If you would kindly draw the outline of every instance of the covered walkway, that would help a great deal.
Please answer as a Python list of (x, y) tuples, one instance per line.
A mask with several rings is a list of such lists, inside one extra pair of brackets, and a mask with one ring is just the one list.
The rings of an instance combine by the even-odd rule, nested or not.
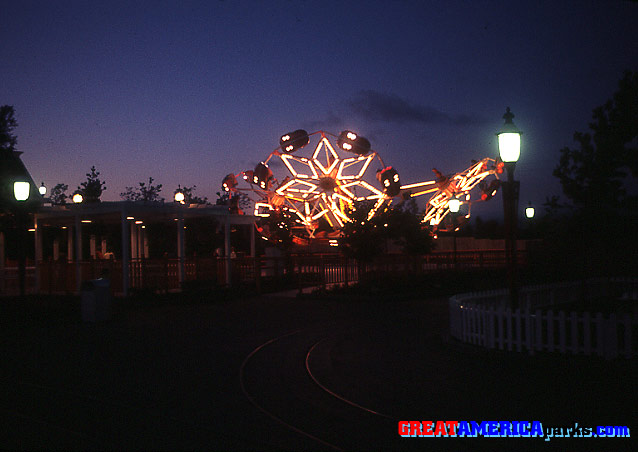
[[(232, 276), (231, 255), (231, 228), (242, 227), (249, 231), (250, 241), (250, 256), (255, 257), (254, 216), (231, 214), (226, 206), (209, 206), (135, 202), (125, 201), (45, 207), (35, 214), (35, 291), (39, 292), (55, 286), (67, 292), (79, 292), (82, 281), (108, 275), (111, 280), (114, 292), (126, 296), (132, 287), (140, 287), (142, 276), (165, 278), (163, 285), (168, 288), (179, 288), (187, 279), (188, 269), (185, 238), (186, 220), (205, 218), (216, 220), (218, 232), (223, 231), (224, 240), (218, 256), (203, 256), (202, 260), (215, 261), (215, 274), (221, 276), (226, 284), (230, 284)], [(173, 230), (176, 247), (175, 257), (161, 260), (163, 269), (155, 269), (149, 257), (149, 242), (146, 226), (161, 223)], [(118, 231), (117, 238), (110, 234), (95, 232), (95, 225)], [(66, 250), (61, 250), (60, 244), (66, 241)], [(45, 248), (49, 257), (46, 261), (43, 259)], [(88, 252), (82, 248), (88, 243)], [(93, 229), (88, 235), (85, 230)]]

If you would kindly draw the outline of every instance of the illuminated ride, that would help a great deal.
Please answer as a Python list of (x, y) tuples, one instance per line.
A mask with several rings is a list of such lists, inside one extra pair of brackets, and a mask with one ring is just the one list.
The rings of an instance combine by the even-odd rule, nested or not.
[[(445, 218), (449, 212), (449, 201), (455, 197), (464, 205), (464, 217), (469, 218), (472, 203), (490, 200), (499, 188), (499, 176), (503, 171), (503, 162), (488, 158), (478, 161), (462, 172), (446, 175), (433, 168), (436, 180), (401, 185), (398, 172), (392, 167), (386, 165), (367, 139), (347, 130), (337, 136), (322, 130), (309, 134), (304, 130), (298, 130), (281, 136), (279, 146), (252, 170), (229, 174), (222, 180), (222, 187), (229, 195), (231, 210), (237, 210), (240, 198), (244, 196), (252, 201), (255, 216), (259, 217), (257, 228), (266, 240), (273, 236), (268, 219), (277, 218), (279, 227), (286, 227), (285, 216), (291, 223), (291, 233), (296, 244), (306, 244), (312, 239), (333, 239), (339, 236), (344, 223), (350, 221), (346, 212), (357, 201), (369, 201), (367, 218), (371, 219), (383, 206), (391, 203), (394, 197), (399, 196), (403, 199), (429, 194), (422, 223), (433, 231), (450, 229), (452, 222)], [(375, 177), (371, 177), (369, 169), (375, 159), (380, 165)], [(284, 176), (276, 177), (272, 169), (284, 170)]]
[[(370, 141), (351, 131), (344, 131), (337, 136), (321, 130), (310, 134), (303, 130), (297, 130), (280, 137), (280, 146), (271, 152), (266, 159), (258, 163), (255, 169), (227, 175), (222, 182), (222, 188), (229, 193), (231, 204), (243, 193), (254, 202), (254, 215), (263, 219), (285, 212), (292, 221), (292, 234), (296, 243), (303, 244), (314, 238), (334, 238), (339, 236), (342, 225), (348, 221), (347, 211), (355, 201), (370, 201), (369, 220), (383, 205), (388, 203), (401, 192), (399, 175), (394, 168), (386, 166), (379, 154), (371, 148)], [(262, 220), (257, 226), (264, 237), (268, 240), (271, 225)], [(370, 175), (369, 168), (375, 159), (380, 165), (375, 177)], [(279, 178), (275, 176), (273, 169), (285, 168), (286, 174)]]
[(495, 195), (500, 185), (499, 174), (503, 173), (504, 163), (494, 159), (485, 158), (479, 161), (474, 161), (470, 167), (463, 171), (455, 174), (444, 175), (434, 167), (433, 171), (437, 179), (402, 186), (401, 189), (406, 197), (410, 196), (414, 197), (428, 194), (432, 195), (426, 203), (425, 213), (422, 222), (431, 227), (433, 232), (439, 230), (444, 231), (452, 229), (452, 221), (446, 221), (446, 217), (450, 211), (448, 203), (452, 199), (458, 199), (466, 208), (463, 217), (466, 219), (470, 217), (472, 203), (488, 201)]

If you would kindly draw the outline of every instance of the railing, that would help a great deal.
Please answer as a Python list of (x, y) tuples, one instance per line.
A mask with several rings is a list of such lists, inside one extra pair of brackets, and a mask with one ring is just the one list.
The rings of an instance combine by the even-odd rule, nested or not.
[(615, 296), (625, 300), (638, 300), (638, 279), (598, 279), (586, 281), (530, 287), (521, 290), (522, 308), (511, 310), (506, 304), (508, 297), (506, 290), (456, 295), (449, 299), (451, 336), (464, 342), (493, 349), (527, 351), (531, 354), (542, 351), (589, 355), (594, 354), (610, 359), (619, 356), (630, 358), (638, 356), (638, 317), (634, 308), (633, 315), (611, 313), (608, 317), (600, 313), (555, 311), (560, 305), (580, 300), (605, 296)]
[[(366, 273), (403, 274), (420, 274), (454, 269), (454, 252), (440, 251), (421, 256), (389, 255), (381, 256), (371, 263), (359, 264), (354, 260), (335, 255), (297, 255), (289, 257), (237, 257), (230, 260), (230, 285), (253, 284), (259, 292), (263, 286), (302, 289), (310, 286), (325, 287), (336, 284), (348, 284), (359, 280), (361, 271)], [(122, 262), (113, 260), (92, 260), (78, 263), (62, 261), (43, 261), (38, 263), (37, 272), (32, 267), (27, 274), (27, 290), (35, 292), (35, 281), (39, 279), (39, 292), (44, 293), (75, 293), (79, 286), (78, 281), (84, 281), (108, 275), (114, 293), (123, 293)], [(179, 259), (138, 259), (129, 261), (129, 288), (168, 292), (182, 289), (179, 276), (180, 263)], [(204, 284), (226, 284), (226, 259), (211, 257), (190, 257), (185, 259), (183, 280), (187, 284), (198, 281)], [(472, 269), (505, 267), (505, 258), (503, 250), (481, 250), (477, 251), (459, 251), (456, 255), (456, 269)], [(17, 293), (17, 273), (7, 268), (4, 277), (0, 278), (0, 289), (5, 289), (2, 294)], [(525, 265), (527, 255), (522, 251), (519, 255), (520, 264)]]
[[(0, 296), (14, 296), (20, 294), (19, 273), (18, 266), (6, 266), (0, 270)], [(32, 263), (27, 263), (25, 270), (25, 293), (35, 293), (35, 268)]]

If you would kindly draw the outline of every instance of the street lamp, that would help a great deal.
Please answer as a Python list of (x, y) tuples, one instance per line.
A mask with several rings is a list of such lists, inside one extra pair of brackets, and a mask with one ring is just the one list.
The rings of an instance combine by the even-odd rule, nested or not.
[(533, 218), (535, 214), (535, 210), (530, 201), (528, 204), (528, 205), (525, 210), (525, 214), (528, 219), (532, 219)]
[(505, 122), (501, 130), (497, 135), (500, 156), (507, 172), (507, 181), (502, 183), (503, 189), (503, 198), (506, 240), (506, 260), (508, 272), (510, 303), (513, 310), (518, 306), (517, 264), (516, 245), (517, 212), (520, 182), (514, 180), (514, 172), (516, 163), (520, 155), (520, 132), (512, 121), (515, 116), (507, 106), (506, 112), (503, 116)]
[(186, 203), (185, 202), (185, 195), (180, 185), (178, 185), (178, 189), (175, 191), (174, 198), (175, 202), (182, 204)]
[(459, 199), (455, 198), (448, 199), (448, 207), (451, 213), (452, 217), (453, 239), (453, 262), (455, 270), (457, 266), (457, 246), (456, 233), (457, 231), (456, 220), (460, 207), (461, 203)]
[(16, 200), (20, 202), (25, 201), (29, 198), (30, 190), (30, 183), (25, 181), (15, 181), (13, 187), (14, 185), (14, 196)]
[(26, 212), (23, 211), (24, 202), (29, 198), (30, 188), (30, 183), (25, 181), (15, 181), (13, 185), (14, 191), (14, 196), (19, 205), (16, 211), (16, 220), (19, 237), (20, 249), (18, 259), (18, 281), (20, 294), (21, 298), (24, 298), (26, 291), (26, 257), (25, 253), (26, 239), (25, 235), (26, 229)]
[(79, 204), (83, 202), (83, 197), (81, 193), (75, 193), (72, 198), (72, 201), (77, 204)]
[(45, 182), (42, 182), (40, 187), (39, 188), (39, 193), (43, 196), (45, 196), (47, 192), (47, 189), (44, 183)]

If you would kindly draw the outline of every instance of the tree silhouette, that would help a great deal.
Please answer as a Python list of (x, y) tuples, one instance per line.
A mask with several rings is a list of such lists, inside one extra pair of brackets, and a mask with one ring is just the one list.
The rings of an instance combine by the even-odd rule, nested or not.
[(565, 195), (578, 207), (619, 207), (627, 200), (626, 184), (625, 180), (629, 170), (635, 179), (638, 175), (638, 144), (635, 140), (638, 136), (638, 72), (626, 72), (612, 98), (603, 105), (594, 109), (592, 115), (593, 121), (589, 125), (590, 133), (575, 132), (574, 139), (579, 146), (574, 149), (567, 147), (562, 149), (559, 163), (553, 173), (560, 181)]
[(12, 132), (18, 125), (15, 116), (14, 106), (4, 105), (0, 107), (0, 151), (5, 152), (9, 152), (14, 151), (17, 144), (17, 137)]
[(249, 197), (245, 193), (241, 192), (237, 192), (233, 193), (231, 197), (229, 192), (223, 191), (225, 192), (216, 192), (217, 198), (214, 205), (228, 205), (231, 213), (250, 212), (251, 210), (251, 201)]
[(107, 188), (104, 182), (99, 179), (100, 172), (96, 170), (95, 166), (92, 166), (89, 173), (86, 174), (87, 180), (81, 183), (77, 190), (83, 197), (83, 202), (92, 203), (100, 202), (100, 196)]
[[(196, 188), (196, 184), (191, 187), (184, 186), (181, 190), (184, 195), (186, 204), (208, 204), (208, 200), (207, 197), (200, 197), (194, 194)], [(178, 191), (176, 189), (175, 193)]]
[(68, 189), (68, 185), (60, 183), (56, 184), (51, 191), (49, 198), (51, 200), (51, 204), (56, 205), (62, 205), (66, 204), (68, 196), (67, 197), (66, 190)]
[(157, 202), (163, 202), (165, 198), (161, 198), (159, 195), (162, 189), (162, 184), (153, 185), (154, 179), (149, 176), (148, 185), (144, 182), (140, 182), (138, 188), (126, 187), (126, 192), (120, 193), (120, 197), (125, 200), (130, 201)]

